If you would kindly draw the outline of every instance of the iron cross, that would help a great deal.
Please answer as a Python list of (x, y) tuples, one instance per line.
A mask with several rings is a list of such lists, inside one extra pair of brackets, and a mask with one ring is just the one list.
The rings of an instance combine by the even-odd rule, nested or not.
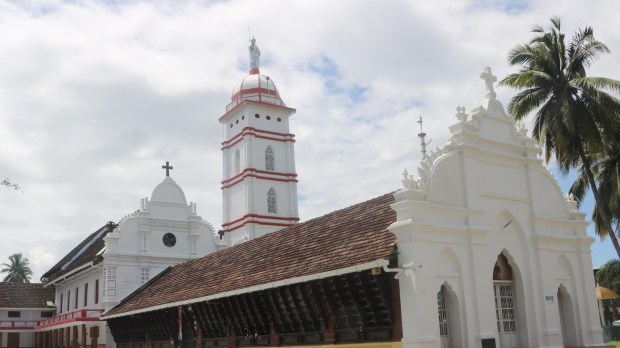
[(165, 165), (162, 165), (162, 169), (166, 169), (166, 175), (168, 178), (169, 174), (169, 171), (174, 168), (172, 167), (174, 166), (170, 166), (169, 164), (169, 160), (168, 162), (167, 160)]

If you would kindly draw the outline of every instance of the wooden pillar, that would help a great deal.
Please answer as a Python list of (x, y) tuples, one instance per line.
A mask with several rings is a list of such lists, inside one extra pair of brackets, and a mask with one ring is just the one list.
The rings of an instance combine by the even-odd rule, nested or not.
[[(201, 348), (202, 346), (202, 331), (200, 327), (197, 327), (196, 331), (194, 335), (194, 348)], [(148, 347), (146, 348), (150, 348), (152, 347)]]
[(99, 330), (99, 326), (94, 326), (90, 328), (91, 346), (91, 348), (97, 348), (98, 344)]
[(57, 334), (58, 329), (51, 330), (52, 340), (51, 344), (52, 348), (57, 348), (57, 338), (58, 332)]
[(43, 332), (42, 343), (43, 348), (47, 348), (48, 346), (48, 342), (47, 338), (48, 334), (47, 332)]
[(78, 348), (78, 327), (77, 325), (72, 327), (72, 334), (71, 347), (74, 348)]
[(147, 334), (149, 333), (147, 331), (145, 335), (146, 337), (146, 348), (151, 348), (153, 347), (151, 335)]
[(59, 348), (65, 348), (64, 333), (65, 330), (62, 328), (57, 330), (60, 332), (58, 333), (59, 343)]
[(390, 281), (392, 304), (391, 312), (392, 314), (392, 341), (401, 341), (403, 337), (402, 317), (401, 310), (400, 291), (399, 280), (394, 278), (390, 272)]
[(326, 330), (324, 334), (323, 335), (323, 344), (334, 344), (336, 339), (335, 334), (335, 317), (333, 316), (329, 316), (327, 321), (326, 324)]
[(233, 326), (229, 324), (227, 327), (227, 338), (228, 348), (236, 348), (236, 335)]
[(68, 327), (66, 328), (65, 329), (65, 348), (70, 348), (71, 346), (71, 335), (70, 331), (71, 329), (72, 328)]
[(273, 322), (269, 322), (270, 335), (269, 340), (269, 345), (272, 346), (279, 346), (279, 336), (275, 328), (275, 326)]
[(82, 348), (86, 348), (86, 336), (87, 338), (86, 329), (86, 325), (82, 323), (81, 330), (80, 347)]

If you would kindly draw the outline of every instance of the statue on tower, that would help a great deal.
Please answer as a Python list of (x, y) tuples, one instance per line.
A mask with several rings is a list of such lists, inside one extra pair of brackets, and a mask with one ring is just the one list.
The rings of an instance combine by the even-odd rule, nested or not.
[(258, 47), (255, 43), (256, 41), (254, 37), (250, 40), (249, 50), (250, 60), (250, 70), (257, 69), (259, 68), (260, 62), (260, 50)]

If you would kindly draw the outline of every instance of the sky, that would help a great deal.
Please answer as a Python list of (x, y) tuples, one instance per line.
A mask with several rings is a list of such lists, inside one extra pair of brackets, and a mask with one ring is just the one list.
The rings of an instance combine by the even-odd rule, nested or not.
[[(0, 187), (0, 262), (7, 262), (10, 255), (19, 251), (30, 260), (34, 281), (89, 234), (106, 224), (138, 209), (140, 203), (166, 175), (160, 166), (169, 160), (175, 169), (170, 174), (184, 190), (188, 201), (197, 202), (198, 213), (218, 229), (222, 221), (221, 197), (222, 163), (220, 147), (224, 131), (217, 119), (223, 115), (233, 87), (247, 74), (249, 59), (247, 50), (249, 29), (261, 50), (261, 72), (273, 78), (286, 105), (298, 109), (291, 121), (291, 132), (296, 134), (296, 167), (298, 175), (299, 214), (303, 221), (400, 188), (403, 169), (415, 173), (421, 158), (417, 120), (421, 115), (433, 149), (447, 142), (449, 125), (455, 123), (456, 104), (472, 109), (483, 99), (485, 88), (478, 75), (488, 65), (499, 79), (516, 70), (505, 61), (509, 49), (534, 37), (530, 30), (537, 24), (548, 27), (550, 17), (559, 16), (567, 35), (582, 27), (593, 26), (596, 38), (607, 44), (613, 54), (603, 56), (590, 68), (589, 75), (619, 79), (617, 65), (620, 49), (620, 26), (616, 25), (620, 4), (617, 0), (515, 1), (490, 0), (390, 1), (347, 0), (121, 1), (0, 0), (0, 179), (8, 178), (22, 187), (22, 192)], [(609, 240), (592, 245), (593, 263), (596, 268), (616, 255)], [(506, 105), (516, 91), (497, 87), (497, 98)], [(565, 193), (572, 182), (550, 166)], [(590, 199), (581, 208), (589, 215), (593, 206)]]

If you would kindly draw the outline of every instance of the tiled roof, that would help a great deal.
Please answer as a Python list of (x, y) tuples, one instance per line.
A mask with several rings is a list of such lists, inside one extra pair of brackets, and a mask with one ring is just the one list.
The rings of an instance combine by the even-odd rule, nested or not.
[(351, 267), (389, 258), (395, 252), (395, 236), (387, 230), (388, 226), (396, 220), (396, 213), (389, 207), (394, 201), (393, 193), (390, 193), (291, 227), (270, 233), (264, 236), (206, 256), (177, 265), (161, 276), (146, 284), (140, 291), (136, 291), (104, 316), (110, 316), (185, 301), (284, 280)]
[(22, 283), (0, 282), (0, 308), (47, 308), (47, 301), (54, 301), (55, 293), (55, 288), (43, 288), (43, 284), (39, 283)]
[(74, 269), (90, 262), (98, 262), (102, 256), (97, 255), (104, 247), (105, 244), (103, 239), (116, 225), (112, 223), (108, 223), (91, 234), (73, 249), (41, 277), (51, 282)]

